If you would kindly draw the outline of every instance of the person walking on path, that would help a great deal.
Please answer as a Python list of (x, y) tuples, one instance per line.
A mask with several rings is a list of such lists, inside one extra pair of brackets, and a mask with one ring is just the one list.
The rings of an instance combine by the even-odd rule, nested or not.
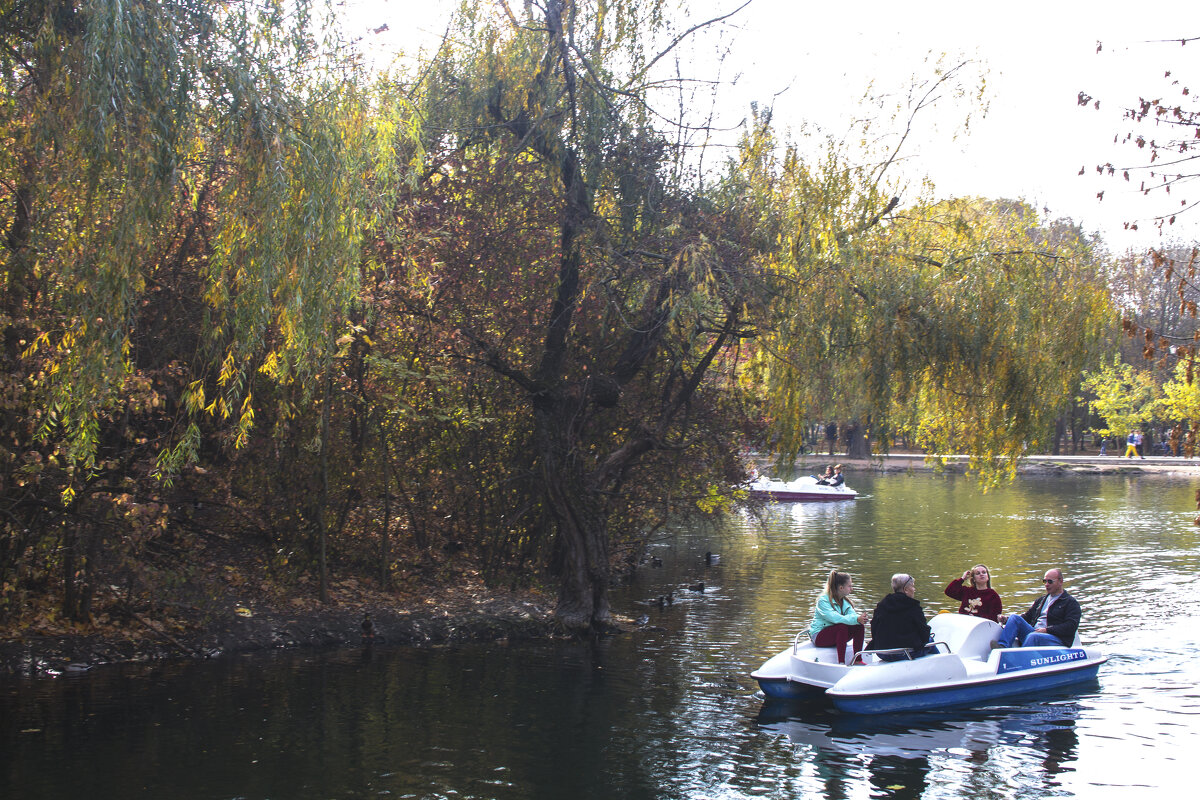
[(1131, 429), (1126, 440), (1127, 445), (1125, 453), (1125, 458), (1131, 458), (1138, 455), (1138, 433), (1136, 429)]

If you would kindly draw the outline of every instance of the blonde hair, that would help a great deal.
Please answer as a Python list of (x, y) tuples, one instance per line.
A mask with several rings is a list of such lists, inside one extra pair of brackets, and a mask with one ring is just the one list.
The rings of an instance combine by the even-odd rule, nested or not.
[(975, 586), (974, 575), (974, 570), (981, 567), (988, 573), (988, 579), (986, 583), (987, 588), (991, 588), (990, 579), (990, 569), (984, 564), (980, 563), (971, 568), (970, 584), (973, 588)]
[(830, 572), (825, 589), (825, 594), (832, 603), (838, 602), (848, 604), (854, 609), (854, 605), (848, 596), (839, 600), (835, 594), (835, 590), (839, 587), (851, 581), (850, 573), (840, 572), (835, 569)]

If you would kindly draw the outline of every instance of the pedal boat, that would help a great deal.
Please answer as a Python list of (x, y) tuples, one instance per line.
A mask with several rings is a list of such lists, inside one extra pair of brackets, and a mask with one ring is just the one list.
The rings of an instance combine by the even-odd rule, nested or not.
[(1094, 648), (1082, 648), (1077, 637), (1072, 647), (1048, 647), (991, 649), (1003, 629), (995, 622), (964, 615), (943, 612), (929, 621), (938, 654), (887, 662), (878, 656), (906, 651), (864, 651), (861, 655), (865, 664), (849, 667), (838, 663), (835, 648), (815, 647), (810, 640), (801, 642), (803, 631), (789, 648), (771, 658), (751, 674), (768, 698), (792, 699), (824, 694), (841, 711), (864, 714), (943, 708), (956, 705), (974, 705), (1014, 695), (1040, 692), (1094, 679), (1107, 657)]
[(749, 494), (753, 498), (777, 502), (811, 502), (853, 500), (857, 498), (858, 493), (844, 484), (838, 486), (820, 485), (812, 476), (805, 476), (789, 481), (782, 481), (764, 477), (760, 477), (749, 484)]

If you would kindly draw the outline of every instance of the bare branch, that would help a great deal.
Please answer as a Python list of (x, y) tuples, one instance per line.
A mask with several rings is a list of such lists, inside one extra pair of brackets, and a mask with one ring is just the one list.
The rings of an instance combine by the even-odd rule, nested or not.
[(663, 50), (650, 60), (647, 64), (635, 77), (639, 79), (644, 75), (659, 61), (671, 52), (681, 43), (697, 31), (730, 18), (734, 16), (751, 4), (754, 0), (746, 0), (739, 6), (728, 13), (694, 25), (679, 35)]

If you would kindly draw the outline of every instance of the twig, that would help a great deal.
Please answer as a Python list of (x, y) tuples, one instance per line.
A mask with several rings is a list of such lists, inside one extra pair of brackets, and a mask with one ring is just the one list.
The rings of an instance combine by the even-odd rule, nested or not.
[(186, 645), (176, 638), (149, 621), (133, 610), (127, 607), (122, 610), (132, 618), (154, 633), (162, 637), (174, 645), (182, 651), (197, 657), (203, 657), (200, 652)]

